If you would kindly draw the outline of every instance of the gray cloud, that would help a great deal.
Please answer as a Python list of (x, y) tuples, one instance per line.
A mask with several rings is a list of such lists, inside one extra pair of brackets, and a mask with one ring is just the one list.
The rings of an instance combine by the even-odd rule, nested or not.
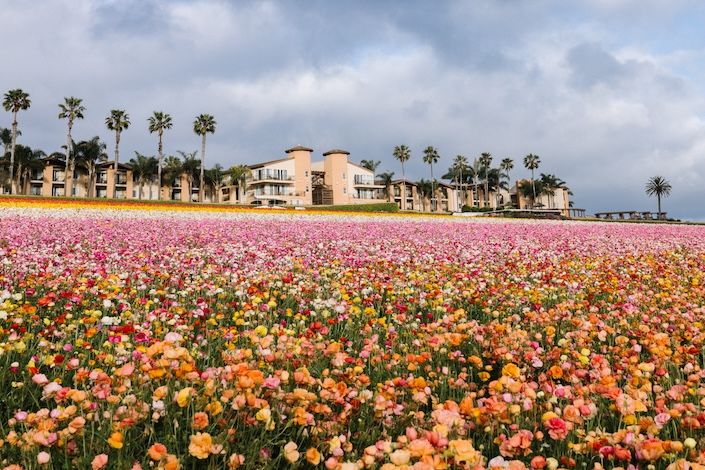
[[(226, 165), (277, 158), (285, 147), (297, 143), (313, 146), (318, 153), (332, 147), (346, 147), (355, 159), (372, 158), (384, 161), (381, 168), (401, 172), (391, 155), (392, 146), (405, 143), (413, 148), (413, 160), (406, 170), (411, 177), (428, 177), (429, 169), (419, 160), (426, 145), (438, 146), (443, 170), (457, 153), (471, 157), (488, 150), (497, 160), (509, 155), (516, 160), (515, 177), (529, 174), (521, 168), (521, 157), (530, 152), (542, 155), (541, 171), (555, 173), (571, 184), (577, 205), (592, 210), (650, 208), (654, 204), (642, 194), (646, 177), (659, 173), (673, 181), (674, 194), (664, 205), (675, 216), (705, 219), (699, 200), (705, 183), (702, 157), (705, 146), (704, 102), (697, 73), (703, 50), (683, 39), (656, 43), (654, 37), (673, 37), (671, 31), (689, 31), (691, 20), (705, 16), (699, 4), (689, 1), (584, 0), (579, 2), (493, 0), (437, 2), (414, 1), (308, 2), (261, 1), (73, 0), (38, 1), (0, 0), (0, 11), (13, 20), (0, 29), (0, 42), (14, 46), (6, 48), (0, 90), (21, 87), (31, 93), (34, 106), (20, 117), (24, 143), (51, 151), (63, 144), (65, 122), (57, 120), (57, 104), (68, 94), (85, 98), (87, 118), (75, 126), (78, 139), (98, 135), (113, 141), (102, 121), (112, 107), (127, 108), (134, 123), (124, 135), (122, 155), (129, 159), (133, 150), (153, 154), (157, 142), (146, 130), (146, 119), (154, 109), (172, 113), (176, 126), (166, 137), (167, 152), (199, 148), (190, 126), (195, 114), (212, 112), (220, 124), (208, 144), (208, 162)], [(9, 116), (3, 117), (0, 126), (9, 126)]]

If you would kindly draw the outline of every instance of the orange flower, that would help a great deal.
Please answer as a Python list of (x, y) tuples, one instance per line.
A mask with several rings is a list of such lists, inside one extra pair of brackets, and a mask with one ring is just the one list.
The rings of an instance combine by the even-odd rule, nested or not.
[(641, 445), (639, 449), (638, 454), (641, 459), (649, 461), (653, 461), (659, 459), (665, 452), (662, 441), (652, 438), (644, 441)]
[(167, 447), (160, 443), (154, 443), (148, 450), (148, 455), (152, 460), (159, 461), (166, 457), (167, 453)]
[(315, 466), (319, 464), (321, 460), (321, 455), (319, 451), (315, 448), (310, 448), (306, 451), (305, 455), (307, 462), (312, 465)]
[(190, 437), (189, 454), (199, 459), (204, 459), (208, 458), (211, 452), (213, 446), (212, 439), (211, 435), (207, 433), (198, 433)]
[(203, 429), (209, 425), (209, 419), (207, 414), (203, 412), (197, 412), (193, 417), (193, 425), (192, 423), (193, 428), (199, 430)]

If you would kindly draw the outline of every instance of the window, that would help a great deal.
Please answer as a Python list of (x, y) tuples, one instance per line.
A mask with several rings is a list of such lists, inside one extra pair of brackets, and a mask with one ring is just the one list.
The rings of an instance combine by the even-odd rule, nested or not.
[(41, 195), (42, 191), (42, 186), (40, 185), (32, 185), (31, 188), (31, 193), (29, 194), (37, 196)]
[(64, 180), (64, 171), (58, 169), (54, 169), (53, 172), (53, 176), (52, 174), (53, 181), (59, 182), (63, 182)]
[(52, 189), (52, 196), (64, 196), (64, 187), (62, 186), (53, 186)]
[(97, 173), (96, 182), (98, 184), (107, 184), (107, 172), (105, 171), (101, 171)]
[(308, 177), (309, 176), (309, 172), (307, 171), (305, 171), (305, 177)]
[(107, 189), (105, 188), (97, 188), (96, 193), (96, 197), (101, 198), (106, 198), (107, 196)]
[(125, 189), (117, 188), (115, 191), (115, 198), (121, 199), (125, 199), (126, 195), (126, 193)]
[(343, 189), (343, 193), (346, 194), (347, 192), (347, 188), (344, 187)]

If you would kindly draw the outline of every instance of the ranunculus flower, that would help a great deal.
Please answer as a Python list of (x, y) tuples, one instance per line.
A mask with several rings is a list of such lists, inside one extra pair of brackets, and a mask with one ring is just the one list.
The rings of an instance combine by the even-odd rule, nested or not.
[(152, 460), (159, 461), (166, 457), (168, 452), (166, 446), (160, 443), (154, 443), (148, 450), (148, 455)]
[(299, 460), (300, 454), (297, 449), (299, 447), (295, 443), (290, 441), (284, 446), (283, 453), (285, 458), (289, 463), (293, 463)]
[(208, 458), (211, 452), (213, 446), (212, 439), (211, 435), (207, 433), (202, 433), (198, 433), (190, 437), (190, 443), (188, 448), (189, 454), (199, 459), (204, 459)]
[(104, 454), (97, 454), (91, 462), (92, 470), (98, 470), (102, 469), (107, 465), (108, 461), (108, 455)]

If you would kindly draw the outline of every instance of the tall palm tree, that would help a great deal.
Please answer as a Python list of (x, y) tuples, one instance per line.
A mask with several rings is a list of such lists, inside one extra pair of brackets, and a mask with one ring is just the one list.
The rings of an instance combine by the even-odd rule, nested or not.
[(424, 149), (423, 161), (430, 165), (431, 177), (431, 209), (433, 212), (433, 202), (435, 198), (435, 188), (434, 184), (435, 182), (433, 174), (433, 164), (438, 162), (440, 157), (436, 149), (431, 146), (429, 146)]
[(216, 124), (215, 118), (211, 115), (207, 114), (201, 114), (195, 118), (193, 125), (194, 127), (194, 132), (202, 137), (201, 156), (199, 194), (199, 202), (203, 202), (205, 193), (204, 171), (205, 161), (206, 135), (208, 133), (212, 134), (215, 132)]
[(468, 175), (468, 158), (462, 155), (456, 155), (452, 165), (451, 169), (458, 185), (461, 195), (462, 204), (465, 205), (464, 180), (464, 175)]
[(85, 107), (82, 104), (82, 99), (74, 97), (64, 97), (64, 103), (59, 103), (60, 112), (58, 116), (61, 119), (67, 119), (67, 135), (65, 171), (65, 196), (73, 196), (73, 167), (72, 156), (73, 150), (72, 130), (75, 120), (84, 118)]
[(373, 172), (373, 174), (374, 174), (381, 163), (381, 161), (368, 160), (364, 159), (362, 160), (361, 161), (361, 166)]
[(17, 128), (17, 115), (19, 111), (28, 109), (31, 105), (31, 101), (29, 98), (29, 94), (20, 89), (13, 89), (4, 94), (3, 105), (5, 111), (13, 113), (13, 118), (11, 135), (10, 158), (10, 167), (9, 171), (10, 183), (10, 190), (11, 194), (15, 193), (17, 188), (13, 188), (14, 177), (13, 179), (16, 139), (18, 133)]
[(86, 171), (88, 175), (88, 179), (86, 193), (88, 197), (95, 197), (95, 190), (97, 170), (96, 170), (98, 163), (102, 163), (108, 161), (108, 155), (106, 151), (107, 146), (98, 135), (87, 141), (82, 141), (75, 145), (76, 152), (75, 155), (76, 165)]
[(672, 188), (671, 184), (662, 176), (654, 176), (649, 179), (645, 187), (646, 194), (649, 196), (657, 196), (657, 204), (658, 212), (657, 217), (660, 218), (662, 217), (661, 212), (661, 198), (669, 196), (671, 192)]
[[(176, 151), (181, 157), (181, 174), (185, 174), (187, 178), (188, 188), (188, 198), (189, 202), (192, 202), (192, 189), (194, 181), (199, 175), (203, 175), (203, 172), (201, 171), (202, 165), (201, 161), (197, 157), (197, 151), (195, 151), (188, 153), (181, 151)], [(201, 196), (203, 188), (199, 186), (199, 201), (202, 201)]]
[(534, 178), (534, 171), (539, 168), (541, 162), (539, 156), (530, 153), (524, 157), (523, 163), (525, 168), (531, 171), (531, 181), (533, 189), (532, 196), (532, 204), (536, 199), (536, 193)]
[(162, 171), (163, 149), (163, 134), (165, 130), (171, 129), (173, 125), (171, 116), (167, 113), (155, 111), (152, 116), (148, 118), (149, 128), (149, 132), (152, 133), (156, 132), (158, 136), (158, 199), (161, 200)]
[(492, 157), (491, 153), (487, 152), (483, 152), (480, 157), (479, 161), (482, 166), (484, 174), (484, 191), (485, 201), (484, 206), (487, 207), (489, 206), (489, 178), (488, 178), (491, 162), (492, 164)]
[(244, 198), (244, 192), (246, 188), (246, 178), (250, 175), (251, 171), (247, 166), (243, 165), (236, 165), (231, 167), (229, 171), (232, 184), (237, 187), (238, 195), (239, 197), (237, 198), (241, 203)]
[(130, 160), (130, 164), (132, 168), (133, 176), (137, 181), (139, 189), (138, 192), (138, 197), (141, 201), (143, 197), (143, 187), (146, 182), (154, 180), (154, 176), (157, 171), (158, 161), (155, 157), (143, 155), (136, 151), (135, 152), (135, 157)]
[(406, 185), (404, 163), (411, 158), (411, 151), (408, 146), (403, 144), (394, 147), (393, 154), (394, 158), (398, 160), (401, 164), (402, 174), (402, 185), (401, 204), (401, 208), (404, 209), (406, 208)]
[(514, 162), (512, 158), (506, 157), (500, 163), (499, 168), (502, 173), (502, 175), (506, 180), (506, 185), (508, 189), (510, 182), (510, 172), (514, 167)]
[(105, 123), (108, 129), (115, 132), (114, 168), (115, 176), (114, 175), (113, 197), (116, 197), (117, 183), (117, 175), (119, 160), (119, 146), (121, 133), (128, 128), (130, 124), (129, 115), (123, 110), (114, 109), (110, 111), (110, 115), (105, 119)]

